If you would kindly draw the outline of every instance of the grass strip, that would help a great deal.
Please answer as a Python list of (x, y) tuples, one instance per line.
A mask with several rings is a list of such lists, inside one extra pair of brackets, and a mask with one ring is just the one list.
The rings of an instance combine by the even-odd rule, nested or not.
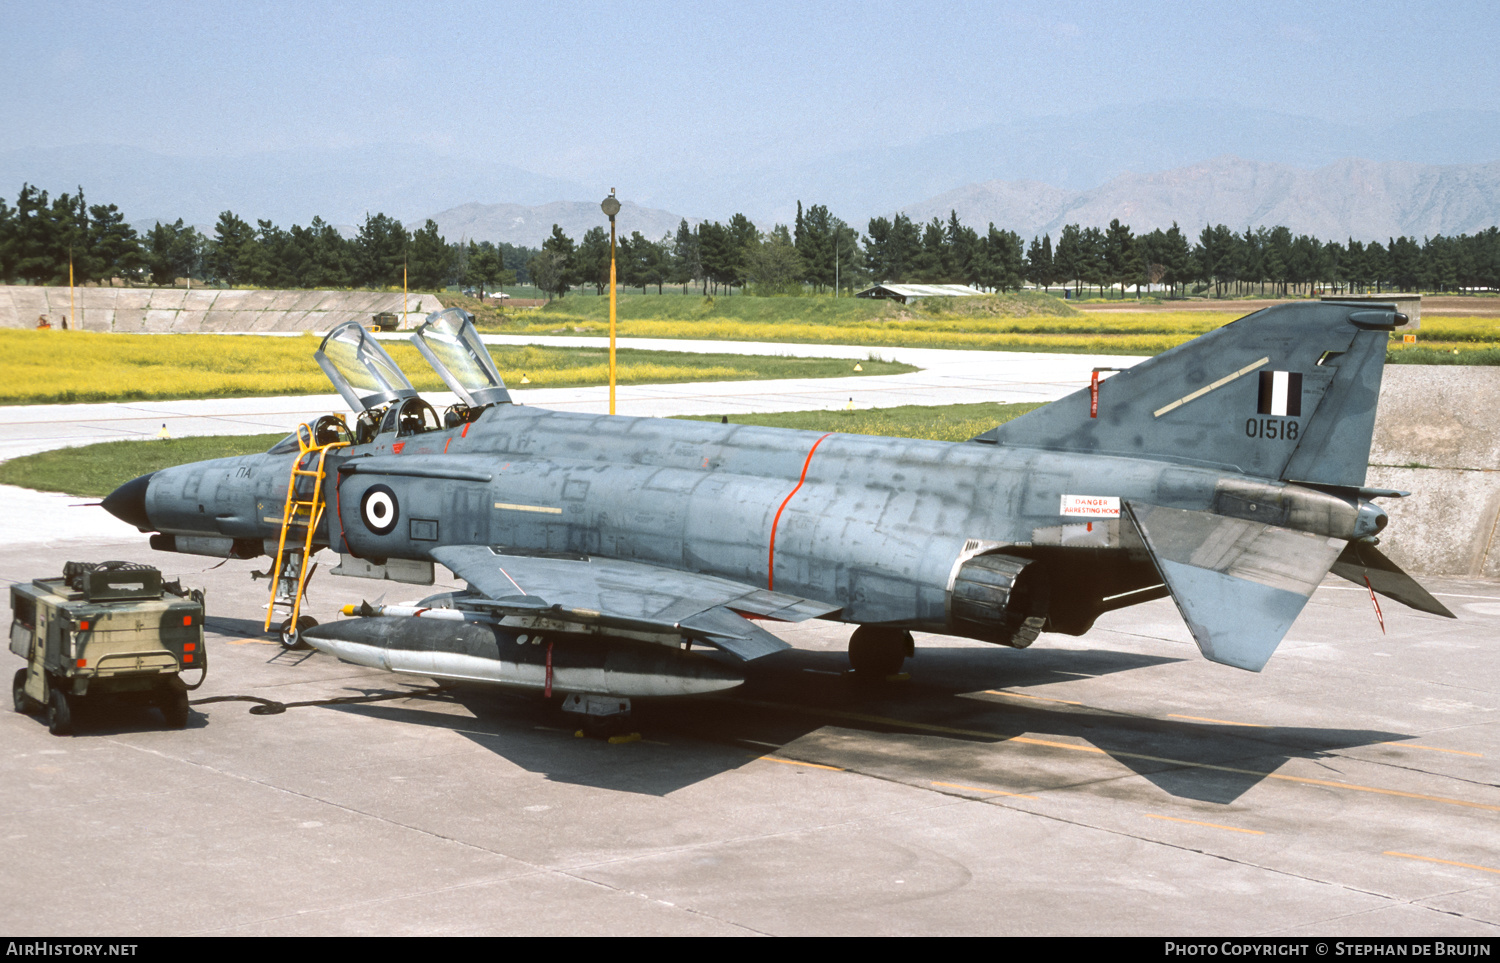
[(191, 462), (263, 452), (284, 437), (285, 433), (258, 435), (215, 436), (168, 439), (118, 441), (58, 449), (15, 458), (0, 464), (0, 484), (4, 484), (89, 497), (103, 497), (125, 482), (150, 472)]
[[(845, 410), (814, 410), (729, 416), (729, 423), (804, 430), (952, 441), (964, 441), (1039, 407), (1041, 403), (973, 403), (945, 406), (921, 406), (913, 405), (884, 408)], [(724, 416), (678, 416), (686, 420), (721, 421)]]

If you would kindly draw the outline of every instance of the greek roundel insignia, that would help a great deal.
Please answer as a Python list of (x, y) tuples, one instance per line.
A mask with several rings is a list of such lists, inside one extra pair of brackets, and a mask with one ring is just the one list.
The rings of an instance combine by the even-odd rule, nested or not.
[(1282, 417), (1301, 417), (1302, 374), (1298, 372), (1270, 371), (1259, 374), (1258, 414)]
[(390, 533), (395, 527), (399, 518), (399, 505), (394, 492), (387, 485), (377, 484), (367, 490), (361, 498), (361, 516), (365, 525), (373, 534), (382, 535)]

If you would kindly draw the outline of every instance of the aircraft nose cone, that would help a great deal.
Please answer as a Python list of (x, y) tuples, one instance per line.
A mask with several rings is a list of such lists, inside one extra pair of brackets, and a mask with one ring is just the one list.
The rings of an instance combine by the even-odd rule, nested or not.
[(122, 485), (105, 498), (101, 503), (105, 510), (121, 520), (133, 525), (142, 531), (151, 531), (155, 529), (150, 521), (146, 509), (146, 494), (153, 472), (134, 479)]

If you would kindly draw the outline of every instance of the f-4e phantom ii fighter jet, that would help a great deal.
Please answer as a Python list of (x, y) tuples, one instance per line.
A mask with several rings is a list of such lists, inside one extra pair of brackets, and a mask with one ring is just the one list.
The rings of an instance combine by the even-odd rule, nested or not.
[[(355, 618), (301, 630), (300, 639), (348, 661), (427, 676), (536, 688), (581, 701), (712, 691), (742, 682), (735, 660), (756, 660), (788, 646), (756, 621), (831, 619), (854, 625), (849, 655), (855, 671), (883, 677), (913, 654), (912, 631), (957, 635), (1024, 649), (1045, 632), (1083, 635), (1103, 612), (1170, 595), (1208, 660), (1259, 672), (1329, 571), (1428, 613), (1453, 615), (1374, 547), (1388, 517), (1372, 500), (1406, 493), (1364, 487), (1388, 333), (1408, 320), (1392, 306), (1327, 302), (1282, 305), (1257, 312), (968, 441), (953, 443), (551, 411), (514, 404), (466, 314), (456, 308), (433, 314), (412, 340), (462, 401), (440, 415), (414, 389), (379, 345), (357, 324), (333, 330), (316, 357), (357, 415), (353, 431), (328, 416), (263, 454), (172, 467), (126, 483), (103, 505), (152, 536), (153, 548), (236, 558), (275, 555), (274, 577), (295, 617), (310, 554), (325, 547), (343, 556), (336, 573), (432, 584), (433, 562), (448, 567), (470, 587), (409, 606), (360, 606)], [(733, 656), (704, 658), (693, 645)]]

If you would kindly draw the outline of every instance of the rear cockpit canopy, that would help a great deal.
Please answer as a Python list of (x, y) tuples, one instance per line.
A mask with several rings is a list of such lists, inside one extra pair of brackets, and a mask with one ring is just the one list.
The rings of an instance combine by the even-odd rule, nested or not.
[(511, 399), (496, 366), (475, 329), (471, 315), (457, 307), (432, 313), (411, 339), (421, 353), (454, 393), (471, 408), (510, 403)]

